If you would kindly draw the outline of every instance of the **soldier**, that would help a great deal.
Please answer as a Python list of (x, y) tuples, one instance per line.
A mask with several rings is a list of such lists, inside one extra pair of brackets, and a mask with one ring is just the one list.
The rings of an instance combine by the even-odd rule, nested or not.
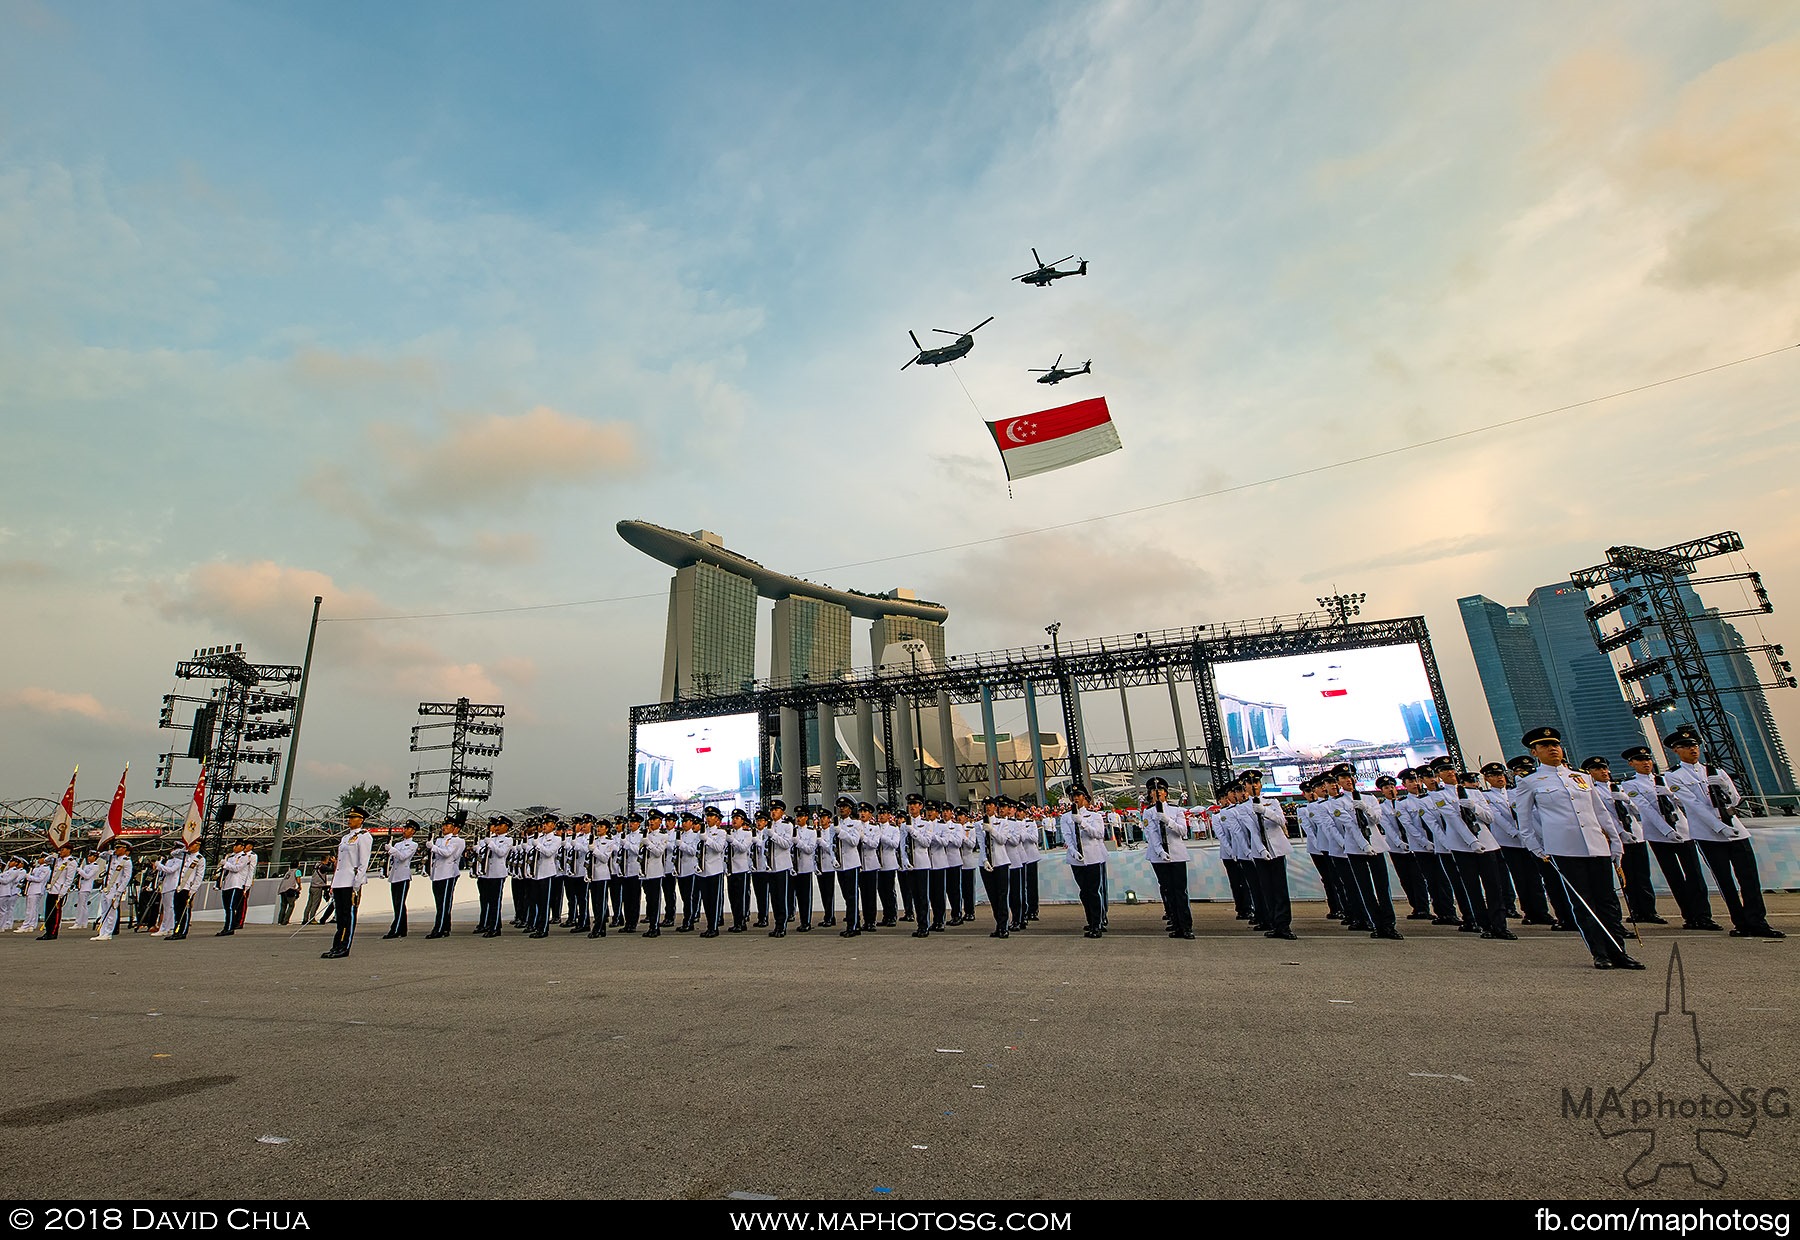
[[(26, 933), (39, 929), (42, 924), (46, 886), (53, 872), (53, 856), (47, 853), (42, 855), (28, 868), (24, 887), (25, 893), (25, 910), (23, 918), (14, 933)], [(172, 916), (168, 922), (172, 926)]]
[(406, 902), (412, 876), (412, 866), (420, 847), (415, 838), (416, 824), (408, 822), (401, 825), (402, 836), (397, 839), (390, 836), (385, 848), (385, 866), (393, 915), (389, 931), (383, 935), (383, 939), (407, 937)]
[(877, 822), (873, 806), (865, 802), (857, 805), (859, 838), (858, 907), (861, 929), (872, 934), (877, 926), (877, 900), (881, 867), (881, 851), (882, 829)]
[(769, 924), (768, 912), (769, 894), (768, 828), (770, 820), (767, 810), (758, 809), (753, 816), (751, 829), (753, 844), (751, 858), (750, 882), (756, 913), (755, 928), (766, 928)]
[(660, 937), (662, 924), (663, 880), (667, 871), (672, 868), (670, 854), (670, 835), (666, 828), (668, 820), (661, 815), (653, 813), (647, 825), (641, 855), (641, 888), (645, 901), (645, 919), (647, 926), (642, 937)]
[[(731, 829), (728, 835), (727, 870), (727, 888), (732, 918), (728, 932), (742, 933), (748, 930), (749, 889), (755, 842), (748, 815), (740, 808), (733, 808), (731, 815)], [(707, 810), (709, 827), (717, 808), (709, 806)]]
[(1343, 813), (1338, 825), (1344, 839), (1347, 864), (1361, 901), (1371, 917), (1370, 937), (1398, 941), (1404, 937), (1398, 930), (1388, 879), (1387, 860), (1390, 845), (1372, 798), (1365, 799), (1356, 787), (1354, 767), (1339, 767), (1336, 802)]
[(861, 822), (853, 814), (854, 806), (847, 797), (840, 797), (836, 806), (837, 818), (827, 834), (834, 852), (836, 877), (844, 908), (844, 929), (839, 932), (840, 937), (855, 937), (861, 933), (859, 901), (861, 855)]
[[(96, 925), (97, 932), (92, 941), (108, 941), (116, 932), (119, 910), (130, 895), (133, 867), (129, 846), (122, 839), (116, 839), (113, 854), (107, 866), (105, 878), (102, 884), (100, 910)], [(0, 929), (4, 929), (4, 923), (0, 923)]]
[[(836, 924), (835, 916), (839, 851), (836, 842), (836, 829), (830, 813), (825, 812), (817, 816), (815, 828), (818, 842), (815, 857), (819, 903), (822, 915), (819, 925), (827, 928)], [(840, 796), (833, 808), (840, 817), (845, 805), (855, 805), (848, 797)]]
[(958, 815), (961, 831), (960, 875), (953, 868), (951, 879), (960, 878), (962, 893), (962, 912), (964, 921), (972, 923), (975, 919), (975, 909), (977, 900), (975, 878), (981, 860), (980, 819), (970, 810), (959, 810)]
[(1189, 827), (1185, 813), (1168, 805), (1168, 783), (1162, 777), (1152, 777), (1147, 781), (1146, 792), (1148, 803), (1143, 816), (1146, 856), (1157, 878), (1171, 938), (1194, 939), (1187, 875)]
[(1498, 762), (1489, 762), (1480, 769), (1486, 787), (1482, 791), (1492, 814), (1491, 829), (1501, 848), (1502, 860), (1510, 877), (1521, 925), (1552, 925), (1556, 921), (1546, 901), (1541, 868), (1518, 836), (1512, 792), (1508, 785), (1508, 767)]
[(332, 945), (321, 957), (325, 959), (345, 958), (350, 954), (354, 933), (356, 911), (362, 888), (366, 882), (372, 854), (372, 837), (364, 827), (364, 813), (360, 807), (353, 807), (346, 812), (346, 833), (340, 839), (337, 851), (337, 862), (332, 881), (336, 929)]
[(1004, 939), (1009, 937), (1010, 899), (1010, 851), (1007, 840), (1008, 824), (998, 816), (996, 798), (990, 797), (983, 802), (984, 818), (970, 827), (977, 846), (980, 870), (996, 925), (989, 937)]
[(26, 881), (28, 872), (21, 858), (16, 855), (8, 858), (0, 872), (0, 933), (13, 930), (23, 889)]
[(58, 939), (62, 912), (69, 893), (74, 889), (80, 864), (68, 844), (64, 843), (58, 848), (56, 858), (51, 865), (51, 872), (45, 883), (45, 909), (43, 917), (44, 932), (37, 937), (41, 941)]
[(167, 937), (169, 941), (185, 939), (189, 930), (194, 903), (205, 876), (206, 862), (200, 851), (200, 841), (192, 840), (186, 846), (186, 851), (181, 855), (175, 897), (175, 929)]
[(75, 894), (75, 928), (79, 930), (88, 929), (93, 916), (97, 884), (105, 868), (98, 851), (89, 849), (84, 862), (77, 868), (77, 886)]
[[(1296, 815), (1309, 858), (1318, 874), (1327, 903), (1327, 919), (1342, 920), (1345, 916), (1336, 869), (1332, 861), (1329, 848), (1321, 834), (1316, 777), (1310, 777), (1297, 784), (1301, 799), (1296, 805)], [(1227, 847), (1225, 838), (1215, 824), (1215, 834), (1219, 835), (1221, 852)]]
[(1620, 876), (1627, 908), (1634, 923), (1667, 924), (1657, 913), (1650, 871), (1649, 852), (1640, 816), (1631, 798), (1614, 785), (1608, 759), (1591, 755), (1580, 767), (1594, 782), (1602, 800), (1614, 814), (1621, 838), (1622, 849)]
[(1784, 938), (1786, 934), (1773, 928), (1767, 920), (1757, 862), (1749, 831), (1733, 813), (1741, 798), (1730, 774), (1702, 762), (1700, 736), (1690, 727), (1682, 727), (1665, 738), (1665, 745), (1676, 754), (1677, 765), (1670, 770), (1665, 780), (1678, 799), (1692, 835), (1709, 866), (1733, 924), (1732, 937)]
[(1086, 918), (1084, 938), (1097, 939), (1103, 936), (1104, 910), (1099, 886), (1100, 870), (1105, 854), (1105, 823), (1103, 815), (1093, 809), (1087, 789), (1078, 782), (1070, 786), (1072, 806), (1059, 820), (1060, 837), (1080, 895)]
[(768, 873), (768, 901), (774, 923), (768, 937), (784, 938), (789, 914), (790, 882), (793, 876), (794, 833), (792, 823), (787, 820), (785, 802), (779, 799), (770, 800), (768, 811), (769, 822), (765, 831), (763, 844)]
[(679, 816), (679, 828), (674, 839), (674, 871), (682, 906), (682, 915), (675, 927), (678, 933), (691, 932), (699, 916), (697, 892), (700, 870), (701, 837), (699, 816), (684, 810)]
[(1691, 839), (1687, 822), (1674, 793), (1656, 768), (1650, 747), (1640, 744), (1621, 754), (1635, 772), (1620, 788), (1631, 799), (1644, 829), (1649, 849), (1653, 852), (1682, 914), (1684, 930), (1715, 931), (1723, 928), (1713, 919), (1697, 847)]
[(616, 860), (620, 845), (611, 823), (603, 820), (599, 822), (588, 849), (585, 877), (585, 898), (589, 906), (590, 924), (586, 935), (591, 939), (606, 936), (611, 914), (611, 897), (616, 885)]
[(903, 863), (906, 868), (901, 880), (911, 887), (915, 928), (910, 935), (915, 938), (927, 938), (930, 931), (930, 888), (932, 827), (925, 817), (923, 797), (913, 792), (907, 799), (907, 820), (902, 828), (903, 842)]
[(818, 861), (819, 839), (817, 828), (812, 825), (814, 818), (820, 814), (820, 808), (802, 805), (796, 810), (793, 849), (793, 872), (790, 887), (790, 906), (798, 932), (809, 932), (812, 927), (813, 893)]
[(218, 877), (223, 913), (223, 927), (214, 936), (221, 937), (233, 935), (240, 924), (254, 872), (255, 856), (249, 849), (248, 843), (240, 840), (232, 844), (232, 851), (220, 859)]
[(642, 816), (634, 814), (628, 816), (625, 830), (620, 837), (613, 866), (620, 882), (618, 898), (623, 918), (615, 917), (615, 925), (621, 925), (626, 933), (635, 934), (641, 914), (641, 903), (643, 894), (642, 867), (647, 837), (646, 825), (653, 830), (660, 826), (663, 816), (661, 810), (653, 808), (649, 813), (647, 824)]
[(1374, 790), (1376, 815), (1389, 849), (1388, 856), (1411, 908), (1406, 917), (1410, 920), (1429, 920), (1429, 891), (1412, 852), (1398, 807), (1399, 786), (1394, 776), (1384, 774), (1377, 777)]
[(509, 859), (512, 843), (509, 833), (511, 822), (505, 815), (490, 815), (486, 821), (490, 833), (476, 844), (470, 869), (477, 885), (479, 908), (478, 922), (474, 932), (485, 937), (499, 937), (503, 892), (509, 870)]
[(1455, 900), (1459, 931), (1478, 934), (1483, 928), (1483, 919), (1477, 915), (1462, 865), (1458, 862), (1456, 842), (1466, 830), (1455, 764), (1447, 756), (1438, 758), (1420, 771), (1426, 804), (1425, 817), (1431, 828), (1435, 850), (1438, 854)]
[(1525, 733), (1522, 741), (1540, 766), (1519, 781), (1515, 806), (1521, 840), (1536, 854), (1548, 861), (1566, 887), (1577, 926), (1597, 969), (1644, 969), (1643, 965), (1625, 953), (1625, 936), (1612, 879), (1612, 864), (1619, 858), (1621, 846), (1614, 818), (1588, 778), (1567, 768), (1558, 729), (1541, 726)]
[(704, 811), (704, 828), (700, 840), (700, 859), (697, 885), (708, 926), (701, 934), (701, 938), (717, 938), (720, 931), (722, 897), (731, 846), (730, 838), (722, 827), (720, 809), (710, 804)]
[(451, 913), (455, 887), (466, 845), (459, 833), (463, 815), (448, 815), (440, 825), (439, 835), (428, 846), (428, 873), (431, 883), (435, 909), (433, 929), (425, 936), (429, 939), (447, 937), (451, 931)]

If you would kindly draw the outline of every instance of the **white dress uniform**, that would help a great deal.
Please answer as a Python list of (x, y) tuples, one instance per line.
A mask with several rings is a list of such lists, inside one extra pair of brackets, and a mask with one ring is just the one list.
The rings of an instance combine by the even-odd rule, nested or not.
[(455, 884), (458, 879), (467, 844), (460, 833), (438, 835), (428, 846), (427, 867), (434, 900), (434, 925), (427, 937), (444, 937), (450, 933)]
[(336, 927), (332, 947), (322, 957), (337, 958), (349, 955), (354, 936), (356, 908), (362, 888), (366, 884), (373, 851), (373, 837), (367, 829), (359, 827), (347, 832), (340, 840), (337, 853), (337, 866), (332, 878)]
[(219, 861), (218, 882), (222, 899), (224, 923), (217, 936), (224, 937), (235, 933), (242, 902), (247, 898), (256, 862), (256, 856), (247, 850), (224, 855)]
[(708, 826), (700, 835), (700, 852), (698, 886), (707, 926), (700, 937), (717, 937), (720, 931), (723, 890), (731, 845), (730, 837), (721, 825)]
[(1106, 823), (1103, 815), (1091, 809), (1076, 808), (1063, 815), (1059, 821), (1059, 831), (1069, 865), (1077, 883), (1086, 917), (1085, 937), (1096, 938), (1101, 936), (1104, 911), (1100, 891), (1100, 866), (1104, 864), (1107, 855), (1105, 845)]
[(859, 898), (860, 870), (862, 859), (861, 845), (863, 824), (856, 817), (842, 816), (827, 830), (828, 844), (835, 852), (835, 871), (839, 896), (843, 905), (844, 928), (839, 937), (854, 937), (862, 931)]
[(1621, 856), (1622, 843), (1610, 805), (1603, 801), (1592, 780), (1565, 765), (1551, 766), (1547, 762), (1519, 780), (1514, 805), (1521, 839), (1534, 854), (1549, 857), (1559, 879), (1570, 894), (1570, 905), (1585, 944), (1601, 967), (1640, 967), (1627, 956), (1624, 946), (1625, 935), (1613, 881), (1613, 866)]
[(129, 898), (134, 867), (132, 859), (129, 854), (122, 856), (115, 854), (109, 860), (104, 881), (101, 887), (101, 903), (95, 939), (99, 941), (110, 939), (116, 932), (119, 910)]
[(795, 840), (793, 823), (784, 816), (779, 819), (773, 819), (764, 833), (764, 847), (769, 876), (768, 905), (773, 924), (769, 937), (785, 937), (790, 905), (790, 885), (794, 878), (794, 854)]
[(1732, 812), (1742, 799), (1730, 774), (1701, 764), (1677, 763), (1664, 778), (1679, 803), (1692, 837), (1712, 872), (1731, 919), (1734, 937), (1786, 937), (1768, 923), (1757, 862), (1749, 831)]
[(476, 932), (484, 937), (499, 936), (504, 887), (511, 868), (512, 839), (505, 831), (498, 831), (482, 837), (473, 845), (470, 872), (477, 883), (479, 912)]
[(1165, 802), (1146, 806), (1141, 821), (1145, 844), (1145, 855), (1158, 879), (1160, 895), (1171, 934), (1185, 936), (1192, 934), (1191, 906), (1187, 886), (1187, 864), (1190, 858), (1188, 846), (1189, 826), (1185, 810)]
[(75, 929), (88, 929), (94, 910), (97, 884), (105, 869), (102, 860), (96, 859), (79, 865), (77, 872), (77, 901), (75, 907)]
[(174, 901), (182, 866), (182, 854), (178, 852), (163, 859), (156, 864), (157, 888), (161, 903), (157, 937), (167, 937), (174, 933), (175, 925)]
[(4, 869), (0, 869), (0, 932), (13, 930), (28, 871), (21, 865), (15, 865), (9, 862)]

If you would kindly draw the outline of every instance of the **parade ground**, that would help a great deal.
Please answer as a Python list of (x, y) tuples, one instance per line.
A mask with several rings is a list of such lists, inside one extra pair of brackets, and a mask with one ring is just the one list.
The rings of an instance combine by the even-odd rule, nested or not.
[[(1644, 972), (1595, 972), (1577, 937), (1528, 927), (1513, 944), (1406, 921), (1403, 944), (1340, 931), (1315, 903), (1296, 906), (1294, 943), (1245, 932), (1227, 904), (1198, 904), (1195, 942), (1165, 938), (1156, 906), (1114, 906), (1104, 940), (1082, 939), (1079, 908), (1049, 906), (1029, 931), (996, 943), (985, 921), (916, 942), (901, 927), (847, 941), (830, 932), (589, 939), (556, 929), (548, 940), (476, 938), (466, 921), (450, 939), (381, 941), (386, 915), (367, 916), (349, 959), (321, 961), (331, 928), (251, 926), (227, 943), (199, 923), (185, 943), (127, 934), (102, 944), (70, 929), (54, 944), (4, 936), (10, 1061), (1, 1121), (8, 1195), (70, 1202), (121, 1199), (722, 1198), (734, 1193), (857, 1201), (981, 1198), (1697, 1197), (1726, 1201), (1794, 1195), (1800, 1146), (1800, 958), (1796, 944), (1645, 927)], [(1770, 896), (1773, 925), (1800, 935), (1800, 895)], [(1685, 988), (1661, 1017), (1676, 944)], [(1725, 1119), (1711, 1112), (1718, 1097), (1736, 1098)]]

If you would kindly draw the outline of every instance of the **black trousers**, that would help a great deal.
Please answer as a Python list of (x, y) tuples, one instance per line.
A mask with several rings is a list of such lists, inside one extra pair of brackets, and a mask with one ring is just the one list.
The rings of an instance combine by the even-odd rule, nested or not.
[(1655, 856), (1687, 925), (1697, 925), (1712, 921), (1711, 910), (1696, 844), (1689, 840), (1678, 843), (1653, 841), (1649, 845)]
[(509, 883), (513, 904), (513, 915), (512, 922), (515, 926), (524, 927), (528, 905), (528, 897), (526, 893), (527, 881), (520, 877), (511, 877)]
[(662, 878), (663, 890), (663, 925), (673, 924), (676, 914), (676, 904), (679, 885), (678, 875), (672, 872)]
[(1644, 920), (1657, 915), (1654, 891), (1651, 878), (1649, 848), (1647, 843), (1626, 841), (1623, 845), (1620, 866), (1623, 875), (1626, 903), (1634, 920)]
[(1447, 854), (1440, 854), (1455, 899), (1459, 923), (1466, 925), (1484, 925), (1484, 918), (1479, 914), (1473, 899), (1479, 895), (1479, 886), (1472, 892), (1465, 878), (1463, 866), (1459, 859), (1462, 854), (1452, 852)]
[(1287, 874), (1287, 857), (1280, 856), (1255, 862), (1256, 872), (1263, 897), (1265, 913), (1265, 930), (1285, 931), (1291, 929), (1292, 913)]
[(880, 873), (878, 869), (863, 868), (859, 871), (858, 886), (858, 907), (863, 929), (874, 929), (877, 918), (877, 901)]
[(1039, 915), (1039, 861), (1030, 859), (1025, 866), (1025, 904), (1026, 920), (1037, 920)]
[[(662, 924), (662, 875), (658, 875), (653, 878), (643, 878), (644, 901), (644, 925), (653, 931)], [(632, 918), (632, 930), (637, 926), (637, 918)]]
[(635, 932), (640, 918), (643, 890), (642, 876), (622, 876), (620, 880), (619, 905), (623, 918), (624, 928), (629, 932)]
[(726, 887), (733, 927), (740, 927), (746, 924), (748, 915), (750, 874), (747, 870), (729, 873), (726, 877)]
[(768, 875), (769, 898), (774, 929), (785, 930), (789, 917), (791, 872), (784, 870), (773, 870)]
[(393, 915), (389, 933), (403, 935), (407, 933), (406, 900), (410, 885), (410, 879), (398, 882), (390, 883), (390, 897)]
[(929, 932), (930, 920), (929, 911), (931, 870), (915, 868), (904, 873), (903, 878), (910, 888), (915, 912), (915, 933), (922, 931)]
[(859, 910), (859, 879), (860, 871), (856, 869), (840, 869), (837, 873), (837, 882), (844, 906), (844, 923), (848, 929), (860, 929)]
[(751, 871), (750, 881), (754, 896), (757, 918), (758, 922), (766, 922), (768, 915), (769, 893), (769, 874), (765, 871)]
[(441, 935), (449, 933), (451, 928), (451, 913), (457, 876), (453, 875), (446, 879), (432, 880), (432, 888), (435, 910), (433, 933)]
[(790, 906), (797, 925), (802, 928), (810, 929), (812, 924), (814, 881), (814, 872), (795, 872), (790, 888)]
[(1070, 866), (1077, 884), (1086, 919), (1086, 927), (1088, 931), (1098, 932), (1101, 928), (1103, 909), (1099, 891), (1100, 868), (1098, 864)]
[(1428, 917), (1430, 909), (1430, 893), (1416, 856), (1409, 852), (1403, 853), (1395, 852), (1389, 854), (1412, 913)]
[(1029, 863), (1011, 866), (1009, 874), (1010, 900), (1013, 929), (1024, 929), (1028, 914), (1028, 901), (1026, 883), (1026, 871)]
[(966, 922), (974, 919), (976, 904), (975, 879), (976, 871), (975, 867), (963, 867), (960, 872), (963, 897), (963, 917)]
[(222, 889), (220, 893), (224, 916), (224, 921), (220, 936), (228, 936), (234, 934), (239, 923), (246, 893), (242, 888)]
[(603, 934), (608, 924), (609, 910), (609, 892), (611, 880), (599, 880), (587, 883), (587, 900), (590, 907), (591, 922), (590, 929), (599, 929)]
[[(1336, 917), (1344, 915), (1344, 910), (1341, 900), (1337, 875), (1330, 865), (1329, 855), (1309, 851), (1308, 855), (1320, 877), (1321, 883), (1328, 905), (1328, 916)], [(1243, 905), (1238, 903), (1240, 918), (1243, 911)], [(1238, 899), (1235, 885), (1233, 891), (1234, 900)], [(1229, 872), (1230, 863), (1226, 863)]]
[(1010, 907), (1010, 867), (1004, 863), (981, 872), (991, 909), (993, 913), (997, 930), (1007, 930)]
[(1246, 874), (1244, 862), (1233, 859), (1223, 861), (1234, 902), (1237, 918), (1241, 920), (1258, 921), (1253, 885)]
[(1511, 874), (1519, 908), (1525, 919), (1538, 923), (1554, 919), (1546, 899), (1542, 864), (1524, 847), (1502, 847), (1502, 857)]
[(1467, 895), (1472, 923), (1491, 933), (1505, 931), (1505, 904), (1500, 886), (1501, 860), (1497, 851), (1485, 852), (1457, 852), (1452, 854)]
[(948, 917), (951, 921), (960, 922), (965, 919), (962, 902), (961, 864), (954, 863), (944, 870)]
[[(58, 938), (62, 913), (66, 895), (54, 895), (46, 894), (43, 917), (44, 937), (54, 940)], [(177, 897), (177, 907), (180, 907), (180, 893)]]
[(943, 928), (946, 911), (946, 870), (939, 868), (933, 868), (927, 871), (929, 887), (929, 900), (931, 911), (931, 929), (938, 930)]
[(690, 928), (697, 922), (700, 910), (697, 903), (698, 875), (685, 875), (678, 878), (678, 887), (682, 910), (681, 925)]
[(1153, 863), (1153, 869), (1158, 881), (1160, 894), (1171, 930), (1186, 932), (1192, 930), (1192, 916), (1187, 887), (1187, 863), (1183, 861), (1164, 861)]
[(584, 877), (570, 876), (559, 880), (565, 890), (565, 907), (567, 915), (562, 921), (572, 929), (577, 931), (588, 929), (590, 924), (588, 885)]
[(499, 930), (502, 910), (502, 900), (505, 880), (501, 878), (487, 878), (477, 876), (477, 881), (479, 907), (477, 932), (482, 933)]
[(611, 925), (623, 925), (624, 905), (624, 879), (616, 875), (607, 880), (609, 891), (609, 902), (611, 913)]
[(821, 925), (831, 925), (836, 923), (836, 886), (835, 871), (821, 871), (816, 874), (822, 920)]
[[(905, 920), (912, 920), (914, 915), (913, 898), (913, 887), (910, 877), (910, 872), (901, 872), (897, 874), (898, 882), (899, 896), (902, 903)], [(1022, 874), (1015, 868), (1013, 881), (1022, 882)]]
[(708, 931), (717, 933), (721, 924), (721, 909), (723, 890), (726, 876), (722, 874), (708, 876), (699, 876), (696, 881), (696, 888), (703, 907)]
[(560, 876), (553, 876), (547, 879), (537, 880), (545, 883), (544, 896), (546, 903), (544, 916), (542, 920), (542, 928), (546, 928), (551, 921), (559, 922), (563, 919), (564, 893), (564, 878)]
[(899, 909), (898, 886), (898, 869), (883, 869), (878, 872), (878, 889), (881, 911), (881, 924), (892, 926), (896, 924)]
[(1392, 905), (1385, 860), (1381, 854), (1352, 856), (1345, 859), (1359, 900), (1365, 911), (1364, 920), (1376, 931), (1392, 931), (1396, 924), (1396, 915)]
[(1627, 936), (1621, 920), (1620, 909), (1614, 886), (1612, 862), (1610, 856), (1592, 857), (1552, 856), (1550, 863), (1560, 881), (1579, 898), (1570, 898), (1573, 920), (1594, 959), (1617, 961), (1628, 957), (1624, 946)]
[(1539, 869), (1547, 900), (1554, 910), (1557, 921), (1564, 925), (1577, 925), (1566, 885), (1550, 862), (1537, 858)]
[[(332, 892), (336, 927), (331, 950), (346, 952), (350, 950), (354, 938), (356, 909), (355, 891), (351, 888), (334, 888)], [(187, 909), (183, 893), (178, 892), (176, 896), (177, 920), (177, 932), (185, 932)]]
[(1695, 841), (1713, 874), (1714, 881), (1725, 904), (1735, 929), (1746, 933), (1769, 929), (1754, 849), (1749, 839), (1728, 842)]

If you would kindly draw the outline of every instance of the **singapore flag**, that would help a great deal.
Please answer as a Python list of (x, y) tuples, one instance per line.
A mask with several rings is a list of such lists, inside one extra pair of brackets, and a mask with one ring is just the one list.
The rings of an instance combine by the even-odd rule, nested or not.
[(988, 424), (999, 449), (1010, 481), (1051, 471), (1119, 450), (1122, 446), (1104, 398), (1091, 398), (1080, 402)]

